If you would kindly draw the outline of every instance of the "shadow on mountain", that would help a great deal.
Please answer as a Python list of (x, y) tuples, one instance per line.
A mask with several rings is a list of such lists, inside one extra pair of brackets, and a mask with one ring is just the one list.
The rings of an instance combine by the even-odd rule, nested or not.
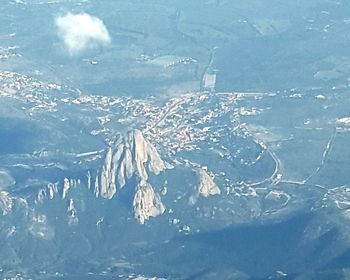
[[(252, 226), (231, 227), (223, 230), (194, 234), (175, 238), (157, 249), (152, 257), (147, 256), (152, 262), (157, 264), (157, 269), (163, 266), (164, 274), (167, 269), (172, 276), (180, 275), (186, 275), (188, 280), (201, 279), (296, 279), (306, 274), (313, 275), (316, 270), (320, 278), (324, 271), (325, 275), (338, 275), (337, 271), (328, 271), (326, 265), (333, 257), (342, 254), (339, 244), (342, 243), (338, 230), (334, 227), (319, 236), (315, 232), (311, 232), (315, 236), (310, 236), (310, 225), (317, 223), (319, 219), (315, 218), (316, 214), (301, 213), (287, 220), (278, 223)], [(343, 265), (349, 265), (348, 252), (344, 259)]]
[(36, 132), (38, 128), (31, 122), (19, 119), (0, 118), (0, 155), (13, 154), (25, 153), (29, 150), (36, 139), (37, 134)]

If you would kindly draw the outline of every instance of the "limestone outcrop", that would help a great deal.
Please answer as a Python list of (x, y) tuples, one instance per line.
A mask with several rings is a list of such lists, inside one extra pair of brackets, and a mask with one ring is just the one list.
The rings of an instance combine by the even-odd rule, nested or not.
[(134, 130), (130, 132), (117, 144), (115, 149), (108, 148), (98, 182), (99, 188), (98, 192), (100, 196), (107, 199), (111, 199), (116, 194), (117, 190), (123, 188), (132, 176), (136, 176), (138, 180), (143, 184), (148, 181), (148, 173), (151, 172), (157, 175), (162, 171), (170, 167), (169, 165), (163, 161), (155, 147), (145, 138), (140, 130)]
[(205, 169), (198, 169), (199, 181), (200, 179), (199, 188), (199, 192), (202, 196), (207, 197), (212, 195), (216, 195), (221, 194), (220, 188), (217, 185), (212, 178)]
[(165, 208), (161, 201), (160, 197), (148, 182), (150, 172), (156, 175), (172, 166), (162, 160), (156, 148), (145, 138), (140, 130), (132, 130), (116, 145), (115, 149), (108, 148), (100, 174), (95, 181), (95, 188), (94, 192), (96, 197), (100, 196), (106, 199), (111, 199), (116, 195), (117, 191), (125, 187), (128, 181), (131, 177), (135, 176), (138, 184), (135, 188), (135, 193), (133, 203), (134, 215), (142, 224), (151, 217), (155, 217), (164, 213)]
[(152, 186), (148, 183), (140, 183), (137, 188), (134, 198), (133, 204), (134, 214), (135, 218), (142, 224), (151, 217), (156, 217), (163, 214), (165, 211), (165, 207), (161, 201), (160, 197), (154, 190)]

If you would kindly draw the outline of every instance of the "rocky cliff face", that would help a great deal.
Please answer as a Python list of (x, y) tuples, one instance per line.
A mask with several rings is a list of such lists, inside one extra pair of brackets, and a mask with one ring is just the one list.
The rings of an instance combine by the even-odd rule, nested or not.
[[(162, 159), (159, 152), (144, 136), (140, 130), (131, 130), (113, 146), (107, 148), (100, 168), (96, 170), (90, 170), (80, 179), (64, 178), (62, 182), (49, 184), (38, 192), (35, 203), (42, 203), (45, 198), (51, 200), (58, 196), (66, 202), (66, 219), (69, 225), (78, 225), (83, 218), (86, 201), (81, 200), (99, 198), (110, 200), (117, 198), (123, 189), (130, 199), (128, 207), (133, 211), (133, 215), (141, 225), (151, 218), (163, 215), (168, 208), (172, 218), (177, 220), (183, 208), (182, 199), (192, 206), (196, 205), (196, 209), (200, 209), (199, 201), (208, 197), (221, 195), (221, 190), (215, 181), (214, 174), (206, 168), (195, 164), (182, 166), (180, 169), (175, 168), (169, 173), (165, 174), (165, 178), (173, 178), (174, 185), (168, 190), (168, 186), (155, 185), (158, 179), (150, 181), (151, 174), (157, 176), (162, 172), (174, 167)], [(197, 180), (193, 192), (188, 192), (185, 188), (180, 194), (177, 185), (183, 178), (178, 177), (185, 170), (191, 170), (195, 172)], [(88, 196), (82, 195), (83, 190), (74, 190), (86, 186)], [(182, 163), (173, 163), (177, 166)], [(186, 169), (180, 171), (182, 167)], [(177, 174), (174, 178), (172, 174)]]
[(137, 186), (137, 190), (135, 194), (133, 203), (134, 215), (137, 220), (142, 224), (151, 217), (155, 217), (160, 215), (165, 212), (165, 207), (161, 201), (159, 194), (156, 193), (151, 185), (148, 183), (139, 182), (141, 183)]
[(206, 170), (202, 169), (198, 169), (198, 174), (200, 182), (199, 185), (199, 192), (202, 196), (207, 197), (213, 195), (217, 195), (221, 194), (220, 188), (217, 185), (214, 181), (212, 177), (210, 176)]
[(13, 205), (13, 201), (9, 194), (10, 193), (4, 192), (6, 191), (1, 191), (0, 194), (0, 213), (4, 216), (11, 212)]
[(117, 190), (123, 188), (132, 176), (136, 176), (141, 185), (147, 185), (148, 173), (151, 172), (157, 175), (162, 171), (170, 167), (170, 166), (163, 161), (155, 147), (148, 141), (144, 137), (141, 131), (137, 130), (133, 130), (117, 144), (115, 149), (109, 148), (106, 154), (103, 167), (102, 168), (99, 183), (99, 192), (100, 196), (107, 199), (111, 199), (116, 194)]
[(199, 197), (201, 196), (205, 198), (215, 195), (219, 195), (221, 194), (221, 190), (220, 189), (206, 169), (206, 168), (202, 167), (197, 169), (196, 172), (199, 180), (198, 185), (196, 185), (194, 193), (189, 197), (189, 201), (188, 201), (190, 205), (195, 205), (197, 202)]
[[(101, 169), (97, 170), (95, 178), (88, 170), (85, 180), (87, 187), (93, 193), (96, 198), (101, 198), (110, 200), (117, 196), (119, 191), (124, 188), (131, 188), (127, 191), (133, 194), (133, 203), (131, 206), (134, 212), (135, 218), (142, 224), (151, 217), (155, 217), (164, 213), (165, 209), (160, 197), (152, 185), (148, 182), (149, 174), (159, 175), (163, 171), (173, 167), (161, 159), (160, 155), (156, 149), (143, 135), (141, 131), (137, 130), (132, 130), (113, 147), (109, 147), (106, 152)], [(39, 191), (36, 198), (36, 203), (42, 203), (45, 198), (53, 199), (58, 193), (62, 199), (68, 202), (67, 213), (69, 224), (74, 225), (78, 224), (78, 212), (75, 206), (75, 199), (73, 200), (71, 193), (74, 188), (81, 186), (81, 180), (65, 178), (62, 183), (50, 183), (44, 188)], [(0, 198), (0, 204), (8, 204), (5, 198)]]

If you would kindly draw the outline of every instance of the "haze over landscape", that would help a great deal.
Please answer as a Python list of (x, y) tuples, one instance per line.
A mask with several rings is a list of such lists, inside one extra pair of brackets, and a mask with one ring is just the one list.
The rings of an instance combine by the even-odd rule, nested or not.
[(349, 279), (350, 275), (350, 133), (350, 56), (348, 48), (350, 41), (350, 2), (339, 0), (280, 0), (265, 1), (209, 0), (205, 1), (133, 0), (129, 1), (111, 0), (2, 0), (0, 7), (0, 279), (238, 279)]

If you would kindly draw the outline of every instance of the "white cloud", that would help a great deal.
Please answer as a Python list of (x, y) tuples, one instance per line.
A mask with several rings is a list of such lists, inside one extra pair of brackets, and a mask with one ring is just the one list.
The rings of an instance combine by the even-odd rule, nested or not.
[(90, 49), (105, 45), (108, 45), (111, 41), (111, 39), (108, 31), (102, 20), (98, 18), (85, 13), (77, 14), (67, 13), (66, 15), (57, 17), (55, 20), (55, 23), (58, 28), (58, 34), (62, 39), (70, 54), (76, 54), (87, 49)]

